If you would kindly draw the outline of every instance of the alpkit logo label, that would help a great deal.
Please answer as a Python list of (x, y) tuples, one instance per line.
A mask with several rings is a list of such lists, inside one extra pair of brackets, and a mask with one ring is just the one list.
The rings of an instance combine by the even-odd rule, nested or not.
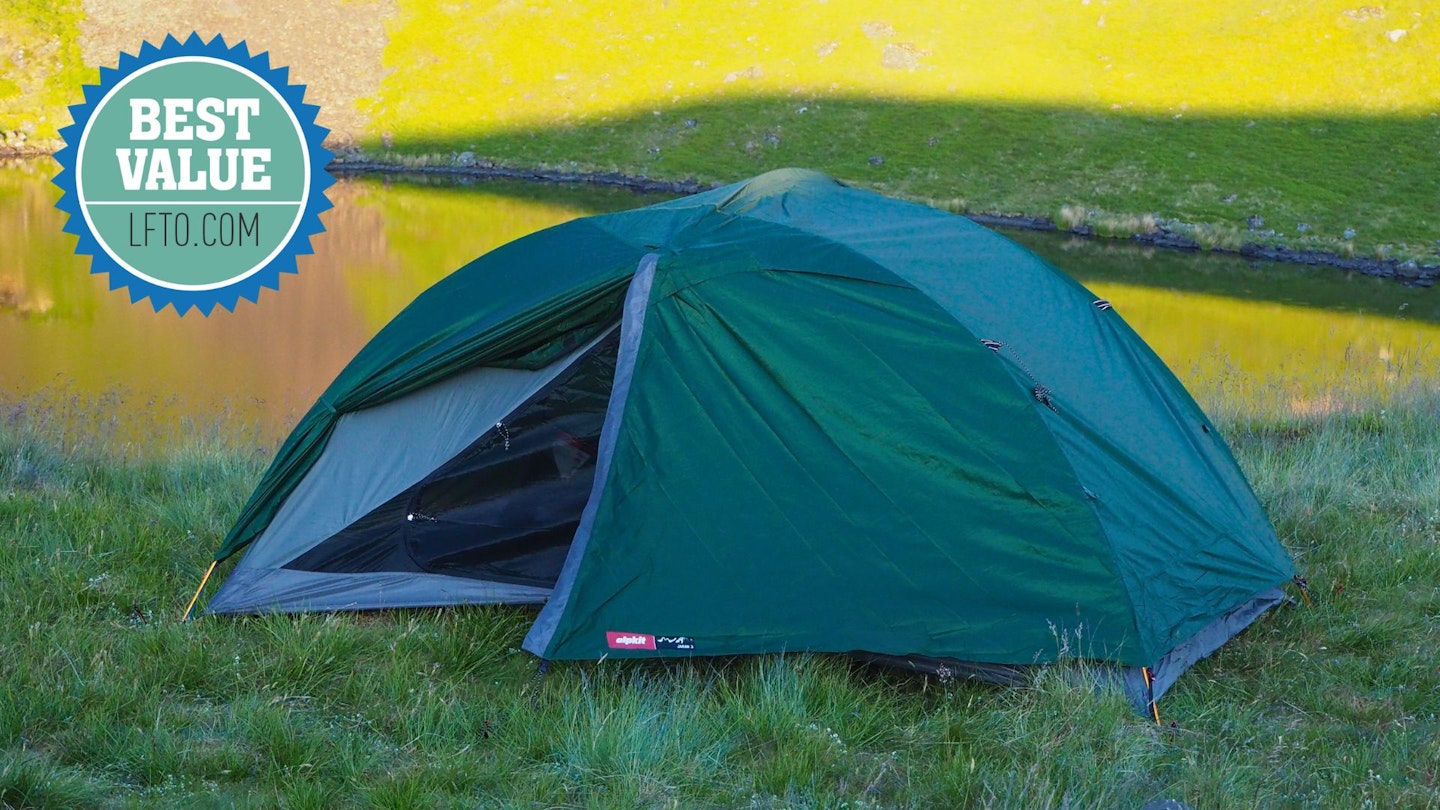
[(635, 649), (656, 650), (655, 636), (649, 634), (618, 632), (606, 632), (608, 647), (615, 649)]
[(320, 145), (327, 131), (315, 124), (318, 107), (303, 104), (304, 86), (288, 85), (288, 70), (271, 68), (266, 53), (251, 57), (244, 43), (229, 48), (220, 36), (206, 43), (193, 33), (183, 44), (171, 36), (158, 48), (145, 42), (136, 57), (121, 53), (117, 68), (101, 68), (101, 84), (84, 88), (85, 103), (71, 107), (74, 123), (60, 132), (67, 146), (55, 155), (62, 168), (54, 182), (65, 192), (57, 206), (70, 214), (65, 230), (80, 236), (77, 253), (92, 255), (92, 273), (109, 273), (111, 288), (129, 287), (132, 302), (149, 297), (156, 312), (171, 304), (181, 316), (194, 307), (208, 315), (216, 304), (232, 310), (239, 298), (257, 301), (261, 287), (278, 288), (280, 273), (296, 271), (295, 255), (311, 252), (309, 237), (324, 230), (317, 214), (331, 207), (323, 192), (333, 181), (324, 169), (332, 154)]
[(676, 650), (695, 650), (695, 644), (694, 637), (678, 636), (658, 636), (640, 633), (607, 632), (607, 645), (612, 649), (657, 650), (669, 649)]

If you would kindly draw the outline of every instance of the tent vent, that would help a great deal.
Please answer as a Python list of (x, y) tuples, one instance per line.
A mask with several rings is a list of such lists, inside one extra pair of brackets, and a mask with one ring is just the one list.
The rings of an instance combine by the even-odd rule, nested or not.
[(1100, 310), (1108, 310), (1112, 309), (1112, 305), (1108, 300), (1102, 299), (1098, 299), (1093, 302), (1093, 306)]
[(1053, 411), (1056, 410), (1052, 400), (1052, 391), (1043, 385), (1037, 384), (1032, 390), (1032, 394), (1036, 401), (1045, 406)]
[(998, 354), (1003, 344), (998, 341), (987, 339), (982, 339), (981, 342), (985, 347)]

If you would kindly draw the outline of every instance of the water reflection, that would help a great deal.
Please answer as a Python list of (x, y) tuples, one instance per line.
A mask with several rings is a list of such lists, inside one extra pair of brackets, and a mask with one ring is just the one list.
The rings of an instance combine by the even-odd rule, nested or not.
[[(0, 403), (55, 403), (86, 422), (74, 428), (111, 442), (159, 447), (209, 426), (268, 445), (278, 440), (363, 343), (419, 292), (478, 254), (537, 229), (590, 213), (633, 207), (654, 200), (615, 190), (523, 184), (435, 185), (370, 178), (341, 180), (330, 193), (336, 207), (323, 216), (328, 231), (315, 239), (315, 256), (301, 257), (299, 277), (286, 277), (279, 292), (265, 291), (258, 306), (242, 300), (234, 313), (218, 310), (208, 318), (132, 304), (73, 254), (74, 236), (62, 233), (63, 215), (52, 207), (59, 194), (48, 181), (55, 167), (47, 161), (0, 165)], [(1282, 409), (1302, 413), (1332, 409), (1342, 390), (1386, 391), (1426, 377), (1440, 333), (1440, 295), (1322, 269), (1251, 265), (1238, 259), (1141, 250), (1111, 243), (1081, 243), (1033, 234), (1013, 234), (1107, 298), (1212, 410)]]

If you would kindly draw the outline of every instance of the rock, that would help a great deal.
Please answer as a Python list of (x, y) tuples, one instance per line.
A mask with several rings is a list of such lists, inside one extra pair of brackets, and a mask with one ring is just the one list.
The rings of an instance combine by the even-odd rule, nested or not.
[(692, 118), (690, 119), (686, 119), (683, 123), (684, 128), (689, 129), (694, 129), (698, 127), (698, 121)]
[(1235, 202), (1239, 195), (1234, 194), (1230, 194), (1223, 198), (1222, 202), (1228, 204)]
[(884, 161), (883, 156), (879, 155), (875, 155), (870, 157), (868, 161), (870, 165), (875, 166), (879, 166), (883, 165)]
[(1264, 228), (1265, 224), (1265, 221), (1263, 217), (1258, 215), (1252, 215), (1246, 219), (1248, 227), (1252, 230), (1258, 230)]
[(1408, 32), (1404, 29), (1393, 29), (1395, 30), (1388, 31), (1386, 35), (1390, 42), (1395, 43), (1407, 35)]
[(1383, 8), (1367, 5), (1351, 10), (1343, 11), (1344, 16), (1357, 21), (1365, 21), (1371, 19), (1382, 19), (1385, 15)]
[(879, 39), (888, 38), (894, 36), (896, 32), (894, 28), (888, 23), (881, 21), (875, 21), (862, 24), (861, 28), (866, 37), (872, 39)]
[(927, 144), (931, 147), (938, 146), (939, 142), (939, 138), (932, 136), (927, 139)]
[(724, 82), (729, 83), (735, 82), (739, 79), (759, 79), (763, 77), (764, 73), (763, 69), (758, 65), (753, 65), (743, 70), (732, 72), (728, 74), (724, 77)]
[(883, 47), (881, 64), (883, 68), (890, 69), (914, 70), (920, 67), (921, 59), (929, 54), (912, 43), (908, 42), (887, 44)]
[(1307, 223), (1301, 222), (1296, 225), (1297, 233), (1305, 233), (1310, 230), (1310, 226)]
[(1194, 810), (1191, 806), (1184, 802), (1173, 799), (1157, 799), (1149, 802), (1142, 806), (1140, 810)]
[(475, 154), (471, 151), (467, 151), (459, 154), (456, 160), (457, 164), (463, 166), (469, 166), (474, 164), (475, 160)]
[(1356, 231), (1352, 228), (1346, 228), (1342, 235), (1345, 240), (1353, 240), (1357, 235)]

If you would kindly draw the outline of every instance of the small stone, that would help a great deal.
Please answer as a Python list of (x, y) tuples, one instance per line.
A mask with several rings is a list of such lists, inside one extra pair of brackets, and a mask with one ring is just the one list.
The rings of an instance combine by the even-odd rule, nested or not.
[(921, 60), (930, 54), (926, 51), (922, 50), (913, 43), (907, 42), (886, 44), (883, 49), (881, 63), (882, 67), (887, 69), (906, 70), (912, 71), (920, 67)]
[(808, 112), (808, 107), (803, 106), (797, 109), (796, 114), (802, 115)]
[(1143, 805), (1141, 810), (1194, 810), (1191, 806), (1181, 801), (1173, 799), (1157, 799)]
[(1390, 42), (1395, 43), (1407, 35), (1408, 32), (1404, 29), (1393, 29), (1395, 30), (1388, 31), (1386, 35)]
[(475, 154), (471, 151), (466, 151), (458, 155), (456, 159), (456, 163), (461, 166), (471, 166), (475, 161)]
[(881, 21), (875, 21), (862, 24), (861, 28), (866, 37), (872, 39), (881, 39), (895, 36), (896, 31), (889, 23)]
[(1230, 194), (1223, 198), (1222, 203), (1229, 204), (1235, 202), (1239, 195), (1234, 194)]
[(779, 145), (781, 141), (779, 135), (772, 132), (768, 132), (763, 136), (763, 140), (770, 145)]
[(938, 146), (939, 142), (939, 138), (932, 136), (927, 139), (927, 144), (931, 147)]
[(1265, 227), (1265, 221), (1263, 217), (1258, 215), (1253, 215), (1247, 218), (1247, 225), (1252, 230), (1258, 230)]
[(698, 127), (698, 121), (692, 118), (691, 119), (687, 119), (683, 122), (683, 126), (687, 129), (694, 129)]
[(884, 161), (884, 157), (879, 155), (875, 155), (870, 157), (868, 161), (870, 165), (875, 166), (879, 166), (883, 165)]
[(1342, 235), (1344, 239), (1348, 240), (1352, 240), (1356, 237), (1357, 233), (1353, 228), (1346, 228)]
[(1301, 222), (1297, 223), (1296, 230), (1300, 233), (1305, 233), (1310, 230), (1310, 226), (1307, 223)]

